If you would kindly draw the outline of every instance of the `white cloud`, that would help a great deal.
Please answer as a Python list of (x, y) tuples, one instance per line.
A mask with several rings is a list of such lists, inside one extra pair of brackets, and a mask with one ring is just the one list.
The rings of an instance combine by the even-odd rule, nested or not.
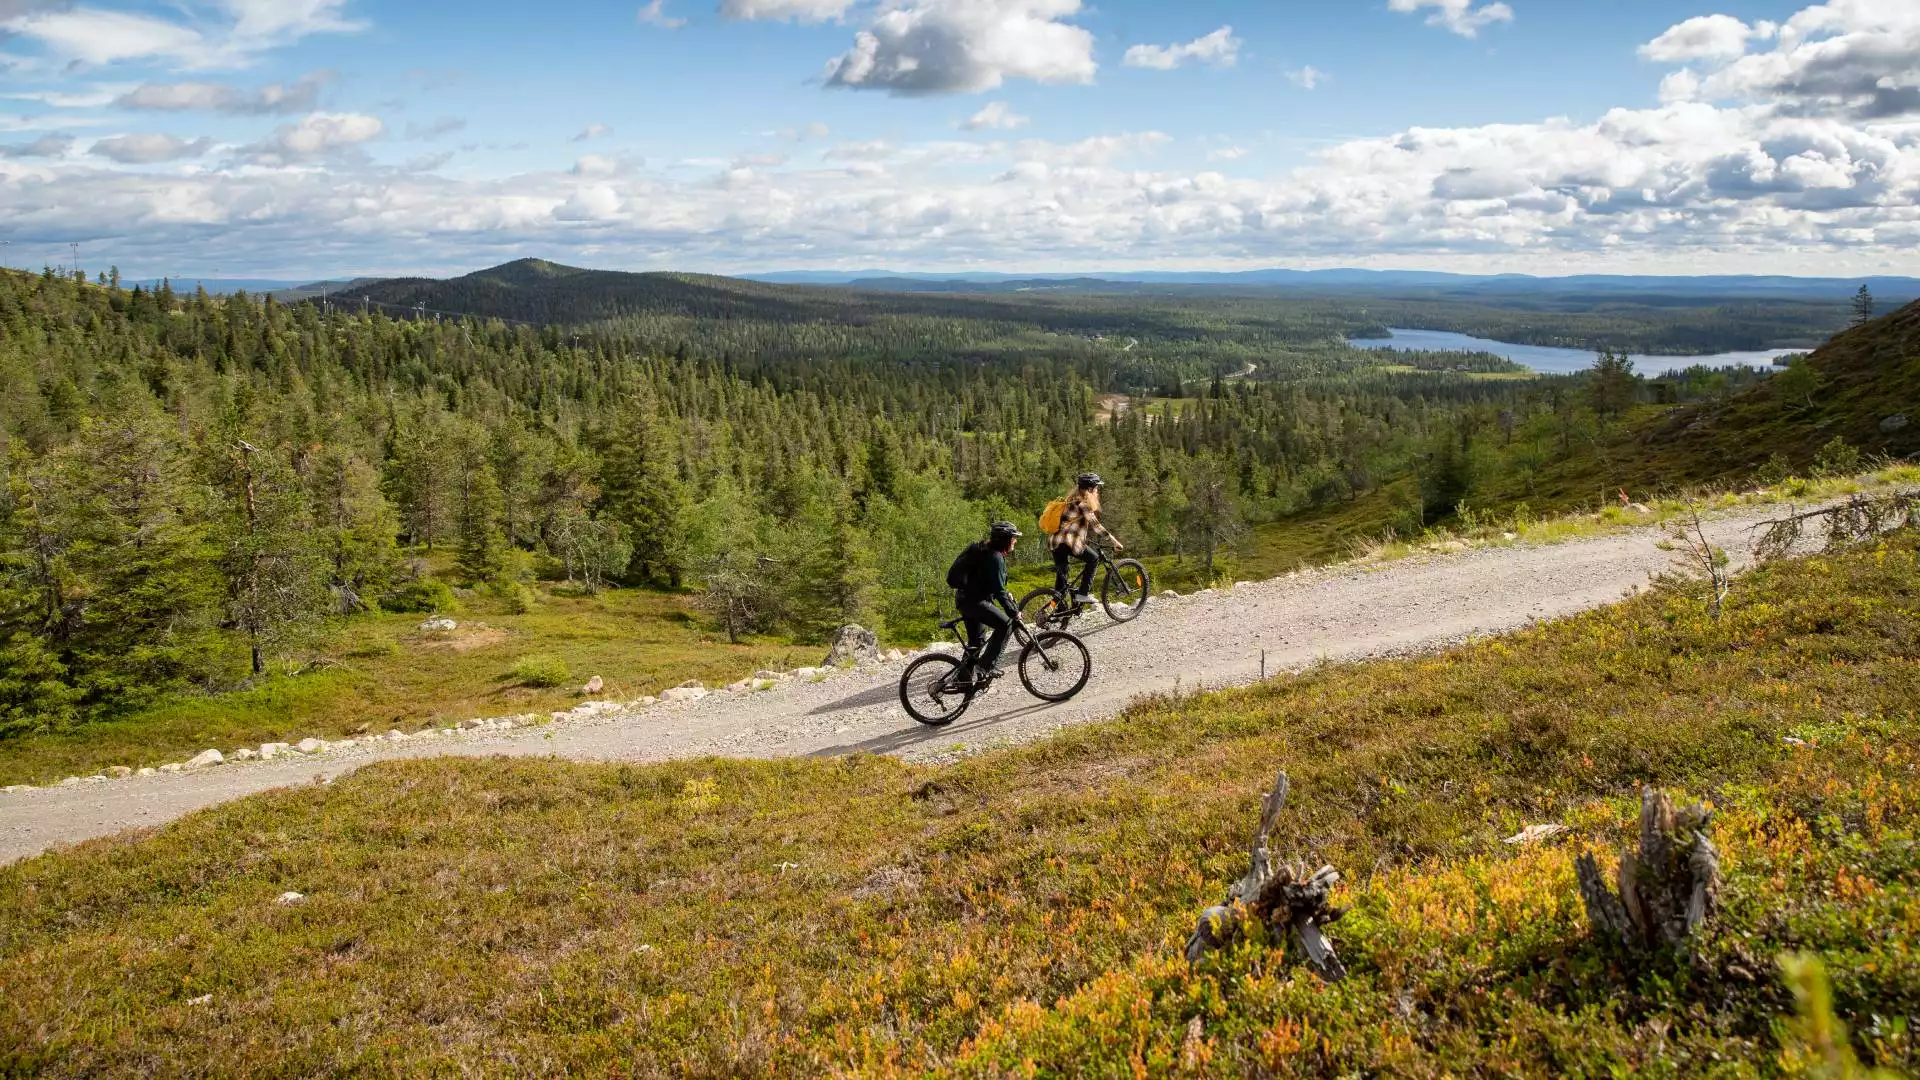
[(607, 125), (595, 122), (575, 135), (571, 141), (576, 142), (582, 142), (591, 141), (612, 134), (612, 129)]
[(292, 84), (269, 84), (250, 90), (242, 90), (231, 86), (200, 82), (165, 84), (148, 83), (134, 88), (113, 99), (113, 104), (126, 109), (165, 111), (209, 111), (239, 115), (289, 115), (310, 111), (316, 107), (321, 90), (339, 76), (333, 70), (310, 73)]
[(127, 89), (125, 85), (101, 85), (85, 90), (68, 92), (58, 91), (31, 91), (8, 93), (0, 96), (13, 100), (35, 101), (53, 108), (68, 109), (94, 109), (114, 103)]
[(590, 185), (577, 190), (559, 207), (554, 211), (554, 217), (561, 221), (588, 222), (609, 220), (617, 216), (622, 206), (622, 201), (618, 193), (606, 185)]
[(1191, 60), (1217, 67), (1230, 67), (1235, 65), (1243, 42), (1235, 36), (1229, 24), (1187, 43), (1163, 46), (1151, 45), (1136, 45), (1128, 48), (1122, 61), (1126, 66), (1165, 70), (1172, 70)]
[(1237, 146), (1231, 146), (1210, 150), (1206, 156), (1209, 161), (1234, 161), (1246, 157), (1249, 152), (1246, 148)]
[(1307, 90), (1313, 90), (1328, 80), (1329, 76), (1324, 72), (1309, 65), (1296, 70), (1292, 70), (1285, 72), (1286, 79), (1294, 85)]
[(0, 158), (20, 159), (33, 158), (56, 158), (65, 156), (75, 142), (70, 136), (60, 135), (45, 135), (31, 142), (20, 144), (0, 144)]
[(686, 25), (687, 19), (667, 15), (663, 10), (664, 0), (650, 0), (649, 3), (639, 9), (637, 17), (639, 22), (669, 30), (678, 29)]
[(959, 126), (968, 131), (997, 130), (1013, 130), (1024, 126), (1030, 122), (1030, 117), (1014, 113), (1005, 101), (994, 101), (988, 103)]
[(385, 127), (378, 118), (362, 114), (317, 112), (301, 118), (298, 122), (280, 127), (269, 140), (249, 148), (254, 163), (271, 166), (314, 162), (340, 152), (352, 149), (381, 135)]
[(1674, 26), (1640, 48), (1639, 53), (1643, 59), (1678, 64), (1693, 61), (1730, 61), (1745, 54), (1751, 40), (1772, 36), (1778, 28), (1768, 23), (1757, 29), (1734, 17), (1718, 14), (1692, 18)]
[(1097, 72), (1091, 32), (1063, 21), (1081, 11), (1081, 0), (892, 0), (856, 38), (852, 48), (828, 64), (824, 77), (828, 86), (884, 90), (900, 96), (980, 92), (995, 89), (1011, 78), (1047, 83), (1090, 83)]
[(153, 164), (203, 156), (214, 146), (212, 140), (205, 137), (189, 140), (166, 134), (129, 134), (100, 139), (94, 142), (88, 153), (123, 164)]
[(1472, 0), (1389, 0), (1389, 9), (1396, 12), (1411, 13), (1427, 8), (1437, 9), (1427, 19), (1428, 25), (1440, 26), (1462, 37), (1475, 38), (1481, 29), (1494, 23), (1513, 21), (1515, 11), (1505, 2), (1491, 2), (1475, 7)]
[(1749, 41), (1773, 39), (1773, 47), (1756, 53), (1747, 42), (1739, 54), (1732, 54), (1731, 28), (1719, 23), (1717, 35), (1677, 33), (1702, 21), (1691, 20), (1658, 37), (1643, 50), (1680, 60), (1722, 61), (1704, 74), (1689, 69), (1669, 75), (1661, 90), (1669, 100), (1740, 101), (1762, 104), (1780, 112), (1809, 116), (1844, 115), (1867, 121), (1920, 117), (1920, 4), (1891, 0), (1834, 0), (1803, 9), (1781, 26), (1763, 24), (1748, 30)]
[(610, 158), (598, 155), (585, 155), (577, 160), (571, 171), (572, 175), (587, 178), (610, 178), (616, 175), (619, 170), (617, 162)]
[(125, 60), (159, 57), (183, 58), (203, 54), (207, 43), (197, 31), (160, 19), (137, 14), (88, 8), (37, 12), (9, 22), (5, 29), (36, 41), (58, 56), (88, 64), (105, 65)]
[(0, 30), (28, 38), (59, 59), (97, 66), (137, 60), (163, 60), (188, 68), (245, 66), (260, 52), (290, 44), (314, 33), (354, 33), (367, 25), (340, 16), (346, 0), (217, 0), (209, 7), (183, 9), (195, 20), (191, 25), (144, 14), (65, 4), (26, 4), (24, 12), (10, 15), (0, 8)]
[(742, 20), (758, 20), (820, 22), (840, 19), (854, 5), (854, 0), (722, 0), (719, 10), (724, 18)]

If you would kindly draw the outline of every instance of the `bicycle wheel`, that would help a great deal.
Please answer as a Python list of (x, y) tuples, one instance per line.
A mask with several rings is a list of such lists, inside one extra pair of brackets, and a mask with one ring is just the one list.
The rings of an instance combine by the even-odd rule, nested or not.
[(1128, 559), (1114, 563), (1102, 583), (1102, 605), (1110, 617), (1117, 622), (1128, 622), (1139, 615), (1147, 603), (1151, 586), (1150, 577), (1145, 566), (1136, 560)]
[(1071, 699), (1084, 687), (1091, 675), (1091, 658), (1086, 646), (1074, 635), (1057, 630), (1035, 635), (1022, 651), (1019, 662), (1019, 672), (1022, 683), (1031, 694), (1045, 701), (1061, 702)]
[(1060, 595), (1051, 589), (1034, 589), (1019, 602), (1019, 610), (1024, 620), (1033, 627), (1046, 628), (1064, 625), (1071, 616), (1062, 604)]
[(960, 659), (944, 653), (930, 653), (911, 663), (901, 677), (899, 694), (901, 703), (909, 715), (922, 724), (933, 727), (945, 726), (958, 718), (970, 704), (974, 692), (970, 689), (956, 689), (961, 667)]

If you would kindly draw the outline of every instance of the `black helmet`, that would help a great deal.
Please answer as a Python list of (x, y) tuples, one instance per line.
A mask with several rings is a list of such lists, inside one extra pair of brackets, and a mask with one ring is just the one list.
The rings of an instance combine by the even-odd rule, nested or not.
[(1082, 473), (1077, 478), (1077, 484), (1080, 489), (1092, 489), (1104, 486), (1104, 481), (1100, 474), (1093, 472)]
[(990, 526), (989, 535), (990, 540), (997, 543), (1014, 538), (1018, 538), (1024, 535), (1016, 525), (1007, 521), (997, 521)]

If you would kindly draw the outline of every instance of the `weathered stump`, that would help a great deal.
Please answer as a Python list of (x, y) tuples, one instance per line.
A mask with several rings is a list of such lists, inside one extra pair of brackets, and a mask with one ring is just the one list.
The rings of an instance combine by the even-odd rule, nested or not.
[(1650, 789), (1643, 791), (1638, 850), (1623, 852), (1611, 888), (1591, 854), (1581, 855), (1575, 866), (1583, 901), (1595, 934), (1637, 951), (1685, 949), (1716, 906), (1721, 879), (1717, 852), (1705, 834), (1713, 812), (1700, 802), (1677, 811), (1666, 794)]
[(1288, 775), (1282, 770), (1263, 803), (1260, 822), (1253, 841), (1249, 870), (1231, 886), (1225, 901), (1204, 911), (1184, 951), (1190, 963), (1196, 963), (1210, 951), (1229, 947), (1240, 940), (1251, 926), (1263, 926), (1274, 942), (1293, 938), (1311, 968), (1328, 981), (1341, 980), (1347, 972), (1321, 929), (1342, 917), (1344, 910), (1330, 907), (1327, 899), (1341, 876), (1329, 865), (1309, 873), (1305, 864), (1272, 865), (1268, 839), (1291, 789)]

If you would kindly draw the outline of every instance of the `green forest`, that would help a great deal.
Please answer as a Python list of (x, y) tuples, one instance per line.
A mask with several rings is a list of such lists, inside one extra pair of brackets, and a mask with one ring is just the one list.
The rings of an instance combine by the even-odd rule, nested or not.
[[(941, 584), (952, 555), (996, 517), (1027, 523), (1083, 469), (1110, 480), (1108, 524), (1170, 584), (1232, 576), (1235, 559), (1303, 515), (1348, 513), (1362, 530), (1412, 534), (1494, 497), (1510, 511), (1555, 464), (1602, 447), (1637, 406), (1724, 398), (1761, 376), (1734, 369), (1644, 380), (1610, 357), (1585, 377), (1525, 378), (1494, 356), (1368, 352), (1345, 344), (1361, 323), (1326, 306), (1257, 305), (1236, 297), (1143, 305), (1132, 298), (866, 297), (851, 307), (813, 291), (669, 276), (686, 297), (607, 310), (520, 310), (482, 319), (391, 315), (385, 303), (297, 301), (122, 287), (116, 274), (0, 273), (0, 629), (0, 735), (50, 731), (121, 714), (166, 695), (220, 693), (271, 672), (319, 632), (375, 612), (443, 612), (471, 596), (518, 611), (558, 594), (644, 588), (688, 595), (710, 632), (729, 640), (818, 641), (847, 621), (878, 627), (894, 641), (925, 641), (945, 601)], [(1677, 325), (1650, 315), (1636, 334)]]

